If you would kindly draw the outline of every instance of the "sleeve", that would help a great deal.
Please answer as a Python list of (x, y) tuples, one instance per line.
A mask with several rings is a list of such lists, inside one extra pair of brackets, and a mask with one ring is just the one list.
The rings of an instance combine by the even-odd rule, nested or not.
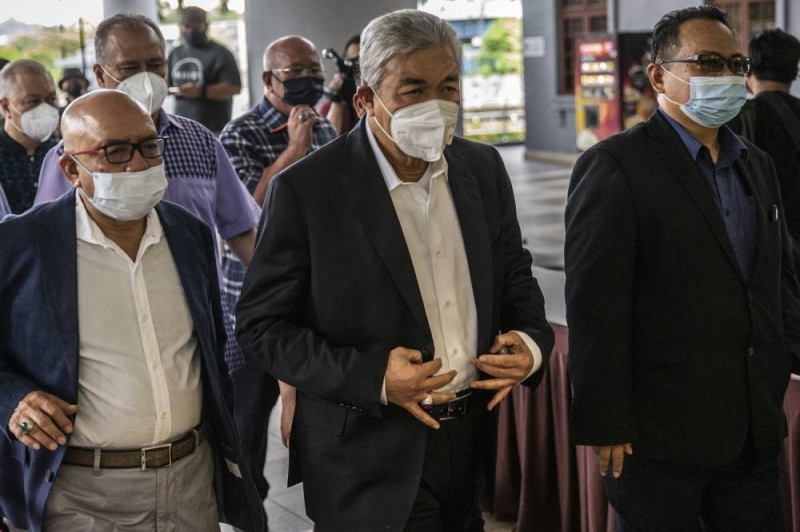
[(51, 201), (61, 196), (65, 193), (71, 190), (71, 185), (62, 171), (59, 165), (59, 160), (63, 153), (63, 142), (58, 143), (45, 156), (40, 173), (37, 192), (34, 202), (34, 206)]
[[(220, 141), (227, 153), (238, 177), (248, 190), (252, 192), (255, 188), (253, 181), (257, 184), (266, 165), (264, 159), (264, 147), (253, 142), (252, 136), (247, 134), (246, 123), (231, 122), (223, 131), (220, 137)], [(234, 123), (236, 127), (229, 127)]]
[(1, 185), (0, 188), (0, 221), (6, 215), (11, 214), (11, 210), (4, 192)]
[(228, 49), (221, 45), (219, 46), (220, 60), (219, 69), (217, 73), (217, 82), (227, 82), (241, 87), (241, 76), (235, 59), (232, 53)]
[(572, 418), (577, 445), (614, 445), (634, 441), (637, 435), (632, 396), (632, 370), (631, 335), (637, 235), (636, 204), (618, 162), (606, 151), (598, 147), (588, 150), (576, 163), (570, 181), (566, 215), (565, 260), (566, 285), (565, 290), (570, 349), (569, 372), (573, 390)]
[(246, 274), (236, 312), (236, 336), (247, 361), (254, 361), (276, 378), (325, 401), (356, 406), (376, 417), (380, 417), (380, 391), (388, 358), (384, 351), (365, 352), (351, 346), (337, 345), (315, 331), (309, 324), (311, 311), (306, 308), (311, 297), (311, 279), (312, 273), (309, 238), (302, 204), (286, 173), (272, 180), (266, 201), (258, 241), (252, 262)]
[(225, 150), (219, 140), (213, 139), (217, 162), (217, 174), (216, 178), (217, 186), (215, 213), (215, 218), (219, 234), (225, 240), (240, 234), (257, 226), (260, 214), (260, 210), (258, 205), (239, 179), (235, 170)]
[[(500, 327), (502, 331), (518, 330), (524, 333), (538, 346), (540, 367), (545, 367), (554, 343), (554, 334), (546, 318), (544, 298), (537, 281), (532, 274), (532, 256), (523, 246), (514, 197), (510, 179), (498, 152), (493, 150), (499, 177), (499, 195), (502, 208), (502, 221), (503, 251), (505, 270), (500, 317)], [(542, 379), (544, 371), (535, 371), (522, 383), (528, 386), (536, 386)], [(534, 352), (535, 366), (538, 358)]]

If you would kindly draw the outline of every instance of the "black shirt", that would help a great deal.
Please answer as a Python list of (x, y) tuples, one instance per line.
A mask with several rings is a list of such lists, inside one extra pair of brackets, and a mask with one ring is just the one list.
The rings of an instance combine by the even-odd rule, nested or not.
[[(210, 39), (204, 47), (197, 48), (184, 44), (175, 47), (169, 55), (168, 85), (175, 87), (191, 82), (199, 86), (207, 86), (225, 82), (241, 86), (240, 74), (233, 55), (228, 49)], [(232, 99), (216, 100), (201, 98), (196, 99), (175, 97), (175, 114), (198, 121), (212, 131), (218, 134), (231, 119), (232, 107)]]
[(25, 148), (10, 137), (5, 130), (0, 130), (0, 183), (7, 197), (12, 213), (21, 214), (32, 206), (36, 195), (40, 170), (45, 156), (50, 149), (56, 145), (56, 141), (52, 137), (45, 141), (37, 147), (32, 157), (28, 156)]

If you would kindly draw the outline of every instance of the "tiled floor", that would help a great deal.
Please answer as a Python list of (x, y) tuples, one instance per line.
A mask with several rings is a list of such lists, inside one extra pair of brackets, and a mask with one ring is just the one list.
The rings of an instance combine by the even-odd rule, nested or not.
[[(563, 262), (563, 212), (566, 199), (566, 191), (570, 168), (562, 166), (528, 161), (523, 160), (524, 149), (521, 145), (500, 148), (515, 190), (517, 209), (523, 236), (539, 267), (559, 267)], [(271, 532), (303, 532), (313, 530), (313, 524), (306, 515), (301, 484), (286, 489), (288, 462), (288, 450), (281, 444), (278, 427), (280, 403), (276, 406), (270, 421), (270, 434), (265, 472), (271, 487), (268, 499), (265, 504), (269, 520), (269, 527)], [(514, 523), (494, 521), (490, 515), (485, 515), (485, 532), (510, 532), (514, 530)]]

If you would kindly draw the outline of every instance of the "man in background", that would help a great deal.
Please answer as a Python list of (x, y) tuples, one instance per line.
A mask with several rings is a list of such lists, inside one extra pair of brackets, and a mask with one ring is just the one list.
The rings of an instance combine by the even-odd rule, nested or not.
[[(264, 52), (263, 65), (264, 98), (248, 112), (230, 122), (223, 131), (220, 140), (227, 151), (240, 179), (259, 205), (263, 205), (266, 191), (273, 176), (335, 138), (336, 132), (328, 121), (313, 110), (322, 93), (322, 68), (319, 55), (313, 43), (301, 36), (286, 36), (271, 43)], [(233, 373), (237, 406), (236, 417), (246, 455), (252, 464), (253, 474), (262, 499), (266, 498), (269, 486), (263, 475), (266, 453), (269, 416), (278, 396), (278, 383), (260, 366), (251, 362)], [(225, 283), (224, 296), (230, 309), (235, 308), (246, 269), (227, 248), (223, 260)], [(287, 444), (294, 405), (294, 394), (284, 386), (281, 424), (282, 440)]]
[(79, 97), (87, 93), (89, 85), (89, 81), (81, 70), (77, 68), (66, 68), (63, 72), (62, 77), (58, 83), (58, 87), (65, 95), (65, 105), (60, 110), (62, 113), (66, 106)]
[(789, 94), (791, 86), (797, 76), (800, 59), (800, 40), (779, 29), (765, 31), (752, 39), (749, 44), (749, 54), (752, 61), (751, 71), (746, 77), (747, 87), (756, 97), (748, 101), (737, 117), (730, 124), (731, 128), (769, 154), (775, 164), (789, 232), (795, 243), (795, 261), (800, 253), (796, 243), (800, 241), (800, 99)]
[(241, 80), (234, 56), (227, 48), (208, 37), (208, 22), (206, 13), (202, 8), (190, 6), (182, 11), (180, 27), (182, 43), (174, 48), (168, 56), (169, 70), (167, 78), (169, 86), (175, 88), (175, 114), (196, 120), (218, 135), (232, 116), (232, 98), (241, 91)]
[(346, 42), (343, 57), (337, 60), (338, 71), (325, 90), (326, 101), (320, 105), (319, 110), (320, 114), (327, 117), (340, 135), (351, 130), (359, 119), (359, 115), (353, 100), (356, 93), (358, 70), (358, 61), (360, 50), (360, 35), (354, 35)]
[(32, 206), (36, 197), (40, 171), (48, 152), (56, 143), (52, 136), (59, 123), (58, 102), (53, 79), (44, 66), (34, 60), (17, 60), (5, 66), (0, 73), (0, 106), (5, 116), (5, 121), (0, 137), (0, 185), (4, 190), (13, 213), (21, 214)]

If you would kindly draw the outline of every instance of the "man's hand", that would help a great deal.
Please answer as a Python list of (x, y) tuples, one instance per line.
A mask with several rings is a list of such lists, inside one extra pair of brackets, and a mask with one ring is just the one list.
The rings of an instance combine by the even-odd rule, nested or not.
[(190, 99), (199, 99), (201, 96), (202, 90), (200, 86), (192, 82), (187, 82), (178, 87), (176, 95), (178, 97)]
[(623, 468), (624, 454), (633, 455), (631, 443), (611, 446), (597, 446), (593, 447), (593, 451), (598, 456), (599, 462), (599, 469), (601, 476), (606, 476), (609, 467), (609, 463), (613, 458), (613, 477), (617, 478), (621, 475)]
[(305, 155), (312, 143), (313, 137), (313, 127), (321, 121), (321, 119), (314, 109), (306, 105), (298, 105), (293, 107), (288, 118), (287, 129), (289, 140), (289, 145), (300, 153), (301, 157)]
[(296, 404), (296, 389), (290, 385), (279, 380), (279, 384), (282, 408), (280, 422), (281, 440), (285, 447), (289, 447), (291, 431)]
[[(65, 445), (67, 441), (65, 434), (71, 434), (73, 430), (73, 423), (67, 418), (77, 412), (77, 405), (69, 404), (59, 398), (41, 391), (36, 391), (28, 394), (20, 401), (10, 417), (8, 424), (9, 431), (21, 442), (32, 449), (37, 450), (43, 445), (52, 451), (56, 450), (58, 445)], [(21, 428), (24, 422), (31, 427), (25, 434)]]
[(533, 356), (527, 345), (518, 334), (511, 332), (498, 335), (488, 354), (470, 359), (471, 364), (479, 370), (496, 378), (492, 379), (474, 381), (469, 384), (471, 388), (491, 390), (499, 390), (487, 406), (490, 411), (507, 396), (514, 386), (526, 378), (533, 368)]
[(442, 368), (442, 362), (439, 358), (423, 364), (421, 351), (398, 347), (389, 352), (389, 359), (385, 375), (385, 382), (386, 394), (388, 402), (402, 407), (409, 411), (413, 416), (425, 424), (437, 430), (440, 426), (436, 420), (426, 413), (419, 403), (430, 393), (433, 399), (433, 405), (451, 401), (456, 398), (456, 393), (441, 393), (431, 391), (441, 388), (453, 380), (457, 372), (453, 370), (438, 376), (433, 376)]

